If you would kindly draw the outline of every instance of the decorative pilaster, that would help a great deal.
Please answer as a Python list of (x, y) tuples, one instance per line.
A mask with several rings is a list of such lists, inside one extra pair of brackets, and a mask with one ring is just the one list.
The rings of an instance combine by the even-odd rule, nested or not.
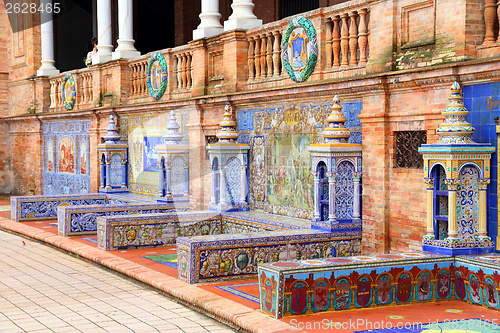
[[(37, 76), (50, 76), (59, 74), (59, 70), (55, 67), (54, 52), (54, 45), (53, 22), (53, 16), (52, 11), (45, 10), (40, 12), (41, 18), (41, 41), (42, 57), (41, 61), (42, 65), (37, 71)], [(52, 0), (41, 0), (40, 4), (42, 8), (49, 8), (48, 5), (52, 8)]]
[[(443, 110), (444, 122), (435, 130), (440, 138), (436, 144), (422, 144), (418, 151), (423, 154), (424, 164), (424, 179), (427, 184), (427, 233), (422, 240), (423, 250), (443, 254), (451, 255), (488, 253), (494, 250), (493, 243), (487, 235), (487, 187), (490, 175), (490, 163), (491, 155), (496, 149), (488, 144), (480, 144), (473, 141), (471, 137), (475, 130), (465, 118), (469, 113), (464, 105), (460, 85), (455, 81), (451, 87), (448, 106)], [(448, 195), (448, 234), (445, 240), (436, 239), (433, 235), (433, 221), (437, 210), (434, 206), (439, 205), (438, 200), (443, 199), (443, 195)], [(467, 195), (473, 196), (478, 195), (479, 201), (476, 205), (473, 200), (463, 200), (458, 195), (465, 195), (465, 188), (469, 191)], [(433, 186), (432, 181), (436, 182), (435, 177), (441, 182), (443, 176), (446, 189), (439, 186)], [(469, 210), (480, 212), (477, 216), (466, 214)], [(476, 184), (479, 189), (478, 194), (474, 188)], [(445, 176), (443, 175), (442, 168), (444, 168)], [(480, 174), (483, 178), (478, 178)], [(482, 242), (477, 242), (478, 238)]]
[[(360, 181), (362, 148), (361, 144), (353, 144), (349, 143), (350, 132), (344, 125), (347, 120), (342, 111), (339, 98), (336, 94), (333, 99), (333, 104), (328, 115), (323, 133), (323, 142), (318, 144), (311, 144), (308, 149), (311, 153), (314, 179), (314, 188), (315, 204), (314, 217), (311, 222), (312, 228), (331, 232), (338, 231), (361, 231), (361, 204), (360, 200), (361, 185)], [(325, 167), (328, 178), (328, 220), (323, 221), (321, 211), (324, 207), (320, 205), (321, 191), (319, 178)], [(353, 189), (351, 193), (346, 193), (347, 196), (352, 196), (352, 207), (336, 207), (336, 193), (344, 184)]]
[[(247, 195), (247, 177), (246, 170), (248, 166), (248, 160), (247, 153), (249, 149), (248, 144), (243, 144), (236, 142), (239, 136), (231, 107), (226, 104), (222, 122), (220, 124), (221, 128), (216, 135), (219, 141), (216, 143), (209, 144), (207, 148), (210, 155), (210, 160), (212, 167), (212, 194), (209, 209), (213, 210), (224, 211), (247, 210), (249, 209), (246, 199)], [(239, 172), (239, 183), (233, 181), (226, 184), (226, 172), (234, 176)], [(219, 175), (219, 197), (218, 199), (216, 193), (217, 179), (215, 165), (218, 165)], [(232, 201), (227, 199), (228, 191), (233, 194)]]
[[(106, 127), (107, 133), (102, 138), (105, 142), (98, 145), (98, 149), (101, 166), (101, 181), (100, 192), (112, 193), (119, 193), (128, 192), (127, 176), (128, 154), (128, 144), (119, 142), (121, 136), (115, 123), (115, 118), (112, 113), (109, 118), (109, 122), (107, 128)], [(102, 156), (106, 156), (104, 162)]]
[(92, 58), (92, 64), (104, 63), (112, 59), (112, 54), (113, 44), (112, 40), (111, 31), (111, 0), (97, 0), (97, 13), (98, 35), (98, 51)]
[(196, 30), (193, 31), (193, 40), (211, 37), (219, 34), (223, 32), (224, 30), (223, 26), (220, 23), (221, 14), (219, 12), (219, 0), (201, 0), (201, 12), (199, 16), (200, 20), (201, 21)]
[(119, 38), (117, 41), (118, 45), (116, 49), (112, 54), (112, 59), (129, 59), (136, 58), (140, 56), (140, 52), (135, 49), (134, 45), (135, 41), (133, 38), (133, 0), (118, 0), (118, 10), (119, 32)]
[[(163, 173), (163, 166), (160, 174), (159, 180), (162, 190), (157, 201), (171, 203), (186, 203), (189, 199), (189, 145), (183, 142), (183, 135), (180, 131), (180, 126), (177, 121), (175, 111), (171, 109), (169, 120), (166, 127), (166, 132), (162, 138), (162, 143), (155, 146), (158, 156), (158, 164), (161, 165), (163, 159), (165, 176)], [(174, 183), (181, 183), (185, 186), (172, 188)]]

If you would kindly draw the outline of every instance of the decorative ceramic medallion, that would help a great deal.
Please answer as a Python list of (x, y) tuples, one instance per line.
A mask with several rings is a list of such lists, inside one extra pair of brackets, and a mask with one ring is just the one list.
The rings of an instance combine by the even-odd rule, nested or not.
[(168, 74), (167, 69), (167, 65), (166, 61), (164, 57), (161, 53), (155, 52), (157, 53), (153, 53), (149, 61), (147, 69), (147, 84), (148, 90), (151, 96), (156, 100), (160, 99), (163, 95), (167, 87), (167, 80)]
[(74, 106), (76, 98), (76, 88), (74, 76), (71, 74), (66, 74), (63, 81), (62, 88), (62, 99), (64, 103), (64, 106), (66, 110), (72, 110)]
[(299, 16), (292, 19), (283, 38), (282, 57), (284, 66), (291, 79), (297, 82), (302, 82), (307, 80), (312, 73), (316, 65), (318, 54), (318, 49), (316, 32), (311, 21), (301, 16)]

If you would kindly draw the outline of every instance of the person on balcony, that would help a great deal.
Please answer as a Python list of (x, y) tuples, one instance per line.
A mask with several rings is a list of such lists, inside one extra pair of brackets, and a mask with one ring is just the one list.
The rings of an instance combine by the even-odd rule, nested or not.
[(92, 57), (96, 54), (98, 50), (98, 46), (97, 43), (98, 41), (96, 37), (93, 37), (91, 40), (91, 44), (92, 50), (89, 52), (88, 52), (87, 56), (84, 61), (86, 66), (88, 67), (89, 66), (92, 64)]

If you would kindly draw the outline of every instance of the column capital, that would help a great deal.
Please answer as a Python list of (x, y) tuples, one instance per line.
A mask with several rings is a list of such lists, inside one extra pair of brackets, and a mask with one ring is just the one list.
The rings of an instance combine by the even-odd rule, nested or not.
[(488, 178), (480, 178), (476, 181), (478, 182), (478, 186), (479, 190), (486, 190), (488, 186), (489, 183), (490, 185), (490, 179)]
[(460, 182), (458, 179), (445, 179), (444, 181), (447, 186), (449, 191), (456, 191)]
[(426, 184), (426, 188), (429, 189), (434, 189), (434, 178), (424, 178), (424, 183)]

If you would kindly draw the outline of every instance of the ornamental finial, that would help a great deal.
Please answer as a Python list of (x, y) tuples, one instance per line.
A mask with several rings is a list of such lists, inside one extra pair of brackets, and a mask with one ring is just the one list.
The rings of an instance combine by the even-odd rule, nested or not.
[(338, 144), (347, 143), (350, 136), (350, 133), (348, 129), (346, 129), (344, 125), (347, 119), (341, 111), (343, 106), (340, 106), (340, 99), (338, 95), (333, 96), (333, 104), (330, 108), (331, 112), (326, 120), (326, 126), (324, 130), (324, 139), (325, 143)]
[(465, 119), (469, 112), (465, 107), (463, 102), (463, 98), (461, 94), (461, 88), (458, 82), (455, 81), (451, 86), (451, 93), (449, 97), (449, 103), (442, 113), (443, 116), (445, 116), (445, 120), (436, 131), (440, 138), (437, 144), (443, 145), (452, 144), (476, 144), (471, 137), (475, 130), (469, 122)]
[(220, 143), (226, 142), (227, 143), (232, 143), (236, 141), (239, 135), (236, 129), (236, 123), (233, 118), (233, 114), (230, 105), (226, 105), (224, 109), (225, 111), (223, 115), (223, 120), (221, 123), (221, 128), (216, 135)]

